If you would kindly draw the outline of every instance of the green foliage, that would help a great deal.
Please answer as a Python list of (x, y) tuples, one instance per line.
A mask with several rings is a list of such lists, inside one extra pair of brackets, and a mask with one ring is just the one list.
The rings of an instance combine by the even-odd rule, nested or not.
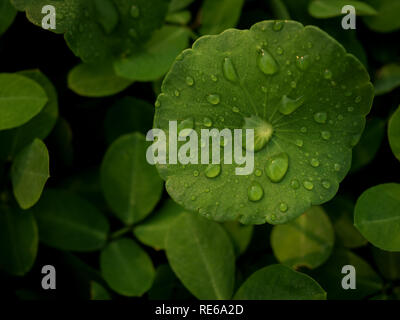
[(365, 2), (372, 6), (378, 11), (377, 15), (363, 19), (371, 30), (378, 32), (391, 32), (400, 29), (400, 22), (398, 18), (400, 11), (400, 2), (396, 1), (388, 0), (366, 0)]
[(17, 12), (13, 6), (11, 4), (9, 0), (0, 0), (0, 36), (2, 35), (13, 22)]
[(315, 0), (311, 1), (308, 9), (311, 16), (318, 18), (329, 18), (342, 15), (342, 8), (347, 5), (353, 6), (357, 15), (364, 15), (369, 16), (377, 14), (377, 11), (372, 7), (365, 3), (361, 1), (336, 0), (335, 0)]
[(400, 86), (400, 64), (389, 64), (382, 67), (377, 73), (375, 82), (374, 86), (376, 95), (381, 95), (390, 92), (396, 88)]
[(390, 145), (393, 152), (393, 153), (400, 162), (400, 105), (392, 116), (389, 122), (388, 131), (388, 136)]

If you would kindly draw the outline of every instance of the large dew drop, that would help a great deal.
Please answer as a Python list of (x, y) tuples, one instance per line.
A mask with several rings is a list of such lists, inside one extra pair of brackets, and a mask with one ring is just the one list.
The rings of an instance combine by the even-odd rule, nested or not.
[[(272, 125), (266, 121), (257, 116), (252, 115), (251, 117), (244, 118), (245, 122), (242, 128), (244, 130), (243, 141), (243, 147), (250, 151), (259, 151), (264, 148), (264, 146), (268, 143), (272, 136), (274, 131)], [(246, 145), (246, 138), (246, 129), (254, 129), (254, 146)]]
[(310, 57), (307, 55), (303, 56), (296, 56), (296, 65), (299, 69), (303, 71), (307, 70), (310, 64)]
[(315, 114), (314, 115), (314, 120), (318, 123), (322, 124), (326, 123), (327, 119), (327, 117), (328, 117), (326, 112), (319, 112)]
[(258, 58), (257, 62), (258, 66), (263, 73), (267, 75), (272, 75), (276, 73), (279, 69), (279, 67), (277, 63), (270, 53), (263, 49), (261, 49)]
[(211, 178), (215, 178), (220, 175), (221, 169), (221, 165), (219, 164), (211, 164), (206, 168), (205, 173), (206, 177)]
[(218, 94), (211, 94), (207, 96), (207, 101), (211, 104), (216, 105), (220, 103), (220, 98)]
[(234, 66), (232, 60), (229, 58), (225, 58), (223, 62), (223, 73), (226, 79), (232, 82), (236, 82), (238, 81), (238, 77)]
[(279, 112), (283, 114), (284, 115), (288, 115), (292, 113), (301, 106), (304, 102), (304, 98), (302, 97), (300, 97), (296, 99), (292, 99), (285, 95), (283, 95), (279, 104)]
[(287, 172), (289, 163), (289, 159), (287, 154), (285, 153), (280, 153), (276, 155), (275, 155), (268, 159), (265, 167), (265, 171), (267, 175), (271, 181), (276, 183), (281, 181), (284, 177)]
[(262, 187), (259, 183), (254, 181), (250, 186), (248, 189), (248, 197), (250, 201), (254, 201), (255, 202), (261, 200), (264, 194), (264, 191)]

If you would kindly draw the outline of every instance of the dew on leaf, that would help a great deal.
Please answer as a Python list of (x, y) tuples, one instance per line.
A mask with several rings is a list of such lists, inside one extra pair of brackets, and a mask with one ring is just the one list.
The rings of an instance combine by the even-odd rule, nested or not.
[(194, 84), (194, 79), (192, 77), (188, 76), (187, 78), (186, 76), (186, 84), (189, 86), (193, 86)]
[(321, 134), (322, 139), (327, 140), (329, 140), (331, 137), (331, 133), (328, 131), (322, 131)]
[(288, 115), (292, 113), (300, 107), (304, 102), (304, 98), (302, 97), (300, 97), (296, 99), (292, 99), (285, 95), (283, 95), (279, 104), (279, 112), (285, 115)]
[(214, 178), (220, 175), (221, 171), (221, 165), (219, 164), (211, 164), (205, 169), (205, 173), (206, 177), (210, 178)]
[(361, 96), (357, 96), (355, 99), (356, 104), (357, 103), (361, 102), (362, 99)]
[(225, 58), (223, 62), (223, 73), (226, 79), (232, 82), (236, 82), (238, 81), (238, 77), (234, 66), (232, 60), (229, 58)]
[(327, 113), (325, 112), (319, 112), (314, 114), (314, 120), (318, 123), (322, 124), (326, 123), (327, 119)]
[(281, 212), (286, 212), (288, 210), (288, 206), (287, 204), (282, 202), (281, 204), (280, 202), (279, 209)]
[(325, 70), (323, 75), (325, 79), (330, 80), (332, 77), (332, 72), (328, 69)]
[(303, 140), (299, 139), (298, 138), (295, 142), (295, 143), (298, 147), (302, 147), (303, 145)]
[(240, 111), (238, 107), (233, 107), (232, 110), (234, 113), (239, 113)]
[(196, 169), (193, 173), (193, 176), (198, 177), (199, 175), (199, 173)]
[(256, 169), (255, 171), (255, 175), (258, 177), (260, 177), (262, 175), (262, 171), (260, 169)]
[(300, 186), (300, 184), (298, 180), (297, 179), (293, 179), (290, 184), (293, 189), (298, 189)]
[(310, 64), (310, 57), (307, 55), (303, 56), (296, 56), (296, 65), (299, 69), (303, 71), (307, 70)]
[(269, 52), (263, 49), (261, 49), (258, 57), (257, 62), (259, 68), (264, 74), (268, 75), (272, 75), (276, 73), (279, 69), (277, 62), (275, 60)]
[(314, 167), (318, 167), (320, 164), (319, 160), (314, 158), (313, 157), (310, 161), (310, 164)]
[(218, 80), (218, 79), (215, 75), (211, 75), (211, 79), (213, 82), (217, 82)]
[(204, 126), (209, 127), (211, 127), (213, 123), (211, 119), (207, 117), (206, 116), (203, 120), (203, 122)]
[(280, 31), (282, 30), (284, 25), (284, 21), (275, 21), (273, 25), (273, 30), (276, 31)]
[(279, 46), (276, 50), (276, 52), (278, 55), (282, 55), (283, 53), (283, 49), (280, 47)]
[(179, 97), (180, 96), (180, 92), (177, 90), (176, 89), (174, 93), (176, 97)]
[[(258, 151), (264, 148), (264, 147), (272, 137), (274, 131), (272, 125), (267, 122), (259, 117), (253, 115), (250, 117), (245, 117), (245, 122), (242, 128), (243, 130), (250, 129), (254, 130), (254, 146), (247, 146), (245, 138), (243, 142), (243, 147), (250, 151)], [(244, 134), (244, 139), (246, 136)]]
[(344, 119), (343, 115), (339, 114), (337, 118), (338, 118), (338, 120), (342, 121)]
[(304, 188), (310, 191), (314, 188), (314, 184), (312, 182), (308, 181), (304, 181), (303, 184)]
[(194, 122), (193, 118), (189, 118), (180, 122), (177, 129), (178, 131), (178, 135), (181, 137), (185, 137), (189, 135), (190, 134), (190, 130), (187, 129), (193, 129), (194, 127)]
[(291, 81), (290, 85), (292, 88), (296, 88), (297, 87), (297, 83), (295, 81)]
[(308, 129), (307, 131), (307, 127), (301, 127), (300, 131), (303, 133), (307, 133)]
[(254, 201), (255, 202), (261, 200), (264, 194), (264, 191), (262, 187), (259, 183), (254, 181), (249, 187), (248, 190), (248, 197), (250, 201)]
[(281, 181), (283, 179), (287, 172), (289, 163), (289, 159), (287, 154), (283, 152), (273, 156), (268, 159), (267, 158), (267, 162), (265, 166), (265, 171), (267, 175), (271, 181), (276, 183)]
[(335, 162), (334, 167), (335, 171), (340, 171), (341, 169), (341, 168), (340, 164), (336, 163)]
[(328, 181), (324, 181), (323, 180), (322, 185), (325, 189), (329, 189), (331, 186), (330, 182)]
[(220, 96), (217, 94), (211, 94), (207, 96), (207, 101), (211, 104), (216, 105), (220, 103)]

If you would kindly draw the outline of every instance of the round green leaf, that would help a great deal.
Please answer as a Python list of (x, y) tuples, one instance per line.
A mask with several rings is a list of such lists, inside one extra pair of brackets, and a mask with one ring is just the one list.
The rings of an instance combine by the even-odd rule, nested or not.
[(143, 219), (152, 211), (160, 199), (163, 188), (163, 184), (155, 168), (148, 163), (146, 157), (146, 151), (149, 145), (142, 134), (134, 133), (129, 135), (125, 135), (116, 140), (109, 148), (103, 160), (101, 171), (101, 182), (103, 191), (106, 199), (110, 207), (117, 216), (121, 220), (128, 225)]
[(184, 285), (193, 295), (199, 299), (230, 299), (233, 292), (235, 268), (235, 259), (233, 246), (229, 237), (225, 231), (220, 225), (192, 213), (187, 213), (179, 216), (169, 230), (166, 240), (166, 251), (169, 263), (174, 272)]
[(170, 26), (167, 25), (154, 33), (151, 39), (145, 44), (143, 49), (134, 53), (133, 55), (122, 58), (114, 62), (114, 67), (117, 75), (135, 81), (153, 81), (163, 76), (169, 69), (174, 60), (183, 49), (187, 48), (189, 39), (190, 31), (186, 27)]
[(46, 146), (40, 139), (35, 139), (32, 143), (19, 152), (13, 162), (11, 169), (11, 178), (15, 197), (17, 201), (22, 209), (27, 209), (31, 207), (39, 200), (46, 182), (50, 176), (49, 171), (49, 154)]
[(20, 209), (8, 207), (4, 205), (0, 205), (0, 268), (13, 275), (22, 276), (30, 270), (35, 261), (38, 247), (38, 232), (36, 222), (32, 214), (28, 212), (24, 212)]
[(108, 291), (102, 286), (96, 282), (92, 281), (91, 284), (90, 292), (90, 296), (91, 300), (98, 300), (102, 301), (107, 300), (111, 300), (111, 297)]
[(367, 4), (361, 1), (343, 0), (315, 0), (310, 2), (308, 9), (310, 15), (316, 18), (329, 18), (343, 15), (342, 12), (342, 8), (347, 5), (350, 5), (354, 7), (357, 15), (361, 15), (368, 16), (377, 14), (377, 12), (374, 8)]
[(400, 12), (400, 2), (391, 0), (365, 0), (365, 2), (371, 5), (378, 11), (377, 15), (370, 17), (365, 17), (364, 20), (367, 25), (371, 30), (379, 32), (391, 32), (396, 30), (400, 28), (400, 19), (398, 19)]
[(151, 288), (155, 275), (155, 271), (151, 259), (143, 249), (131, 239), (121, 239), (110, 243), (101, 253), (100, 260), (100, 266), (102, 275), (107, 283), (113, 290), (122, 295), (132, 297), (136, 296), (141, 296)]
[(108, 143), (111, 143), (122, 135), (137, 131), (146, 134), (152, 127), (154, 115), (154, 107), (146, 101), (130, 97), (125, 97), (117, 101), (108, 111), (105, 120), (105, 132)]
[(329, 257), (332, 251), (334, 243), (334, 231), (329, 218), (321, 207), (312, 207), (295, 220), (283, 225), (275, 226), (271, 234), (271, 245), (274, 252), (275, 256), (280, 262), (293, 268), (297, 268), (303, 266), (313, 269), (324, 263)]
[[(156, 104), (155, 127), (168, 132), (170, 121), (178, 121), (181, 127), (191, 125), (200, 137), (201, 129), (234, 129), (255, 128), (255, 174), (248, 176), (235, 175), (236, 164), (222, 164), (217, 177), (208, 178), (205, 164), (174, 165), (168, 163), (157, 167), (166, 184), (167, 190), (174, 200), (189, 210), (195, 210), (218, 221), (239, 220), (244, 224), (283, 223), (294, 219), (312, 205), (321, 204), (331, 199), (338, 190), (339, 183), (345, 176), (350, 168), (352, 147), (358, 142), (365, 123), (365, 116), (371, 108), (373, 89), (367, 72), (358, 60), (348, 53), (333, 39), (316, 27), (310, 26), (304, 27), (295, 21), (283, 22), (266, 21), (255, 24), (250, 30), (228, 30), (217, 36), (206, 36), (197, 40), (192, 49), (184, 51), (179, 57), (166, 77)], [(178, 148), (184, 143), (179, 141)]]
[(391, 183), (375, 186), (367, 190), (358, 198), (355, 209), (354, 224), (364, 237), (375, 246), (383, 250), (390, 251), (400, 251), (400, 184)]
[(60, 190), (46, 190), (37, 205), (32, 209), (36, 217), (39, 229), (40, 241), (47, 245), (61, 250), (82, 251), (94, 251), (100, 249), (105, 245), (107, 238), (109, 229), (109, 225), (107, 220), (102, 213), (87, 201), (72, 193)]
[(394, 155), (400, 162), (400, 105), (389, 120), (388, 131), (388, 135), (390, 146)]
[(375, 90), (375, 95), (380, 95), (388, 93), (400, 86), (400, 64), (389, 64), (384, 66), (378, 71), (376, 75), (376, 79), (374, 84)]
[(103, 63), (105, 64), (79, 64), (70, 71), (68, 75), (68, 84), (69, 88), (79, 95), (89, 97), (102, 97), (114, 95), (124, 90), (133, 83), (132, 81), (119, 77), (115, 74), (111, 64)]
[(19, 72), (19, 74), (31, 79), (38, 83), (45, 91), (48, 97), (48, 102), (38, 114), (25, 124), (16, 128), (2, 131), (0, 133), (0, 158), (11, 160), (17, 152), (30, 143), (36, 138), (43, 140), (50, 134), (56, 123), (58, 116), (58, 99), (56, 90), (51, 82), (43, 73), (38, 70), (27, 70)]
[(294, 271), (287, 266), (279, 265), (271, 265), (257, 271), (249, 277), (239, 289), (235, 296), (235, 299), (240, 300), (322, 300), (326, 299), (326, 293), (315, 280), (304, 274)]
[(5, 32), (12, 23), (14, 20), (17, 12), (13, 6), (11, 4), (9, 0), (0, 0), (0, 36)]
[(170, 227), (180, 215), (184, 213), (184, 209), (171, 200), (168, 200), (164, 206), (159, 210), (157, 211), (148, 219), (134, 228), (134, 235), (143, 243), (156, 249), (157, 250), (161, 249), (165, 249), (165, 241), (168, 231)]
[(40, 85), (34, 81), (23, 76), (15, 74), (0, 73), (0, 130), (9, 129), (20, 126), (32, 119), (35, 115), (39, 113), (48, 101), (46, 93)]

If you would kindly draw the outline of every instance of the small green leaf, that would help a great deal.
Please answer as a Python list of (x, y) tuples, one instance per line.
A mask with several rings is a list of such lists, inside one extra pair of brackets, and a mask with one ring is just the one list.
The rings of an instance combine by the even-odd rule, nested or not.
[(30, 120), (41, 111), (46, 104), (48, 100), (46, 93), (40, 85), (34, 81), (18, 74), (14, 74), (0, 73), (0, 130), (4, 130), (9, 129), (23, 125)]
[(334, 231), (329, 218), (321, 207), (312, 207), (295, 220), (283, 225), (275, 226), (271, 234), (271, 245), (276, 258), (282, 263), (296, 269), (297, 268), (303, 266), (313, 269), (324, 263), (329, 257), (332, 251), (334, 243)]
[(16, 128), (2, 131), (0, 133), (0, 158), (11, 160), (17, 152), (30, 143), (36, 138), (43, 140), (50, 134), (56, 123), (58, 116), (58, 99), (56, 90), (51, 82), (43, 73), (38, 70), (26, 70), (19, 72), (19, 74), (35, 81), (44, 89), (48, 97), (48, 102), (38, 114), (25, 124)]
[(378, 71), (376, 75), (376, 79), (374, 84), (375, 90), (375, 95), (382, 95), (390, 92), (396, 88), (400, 86), (400, 64), (389, 64), (384, 66)]
[(4, 33), (13, 22), (17, 13), (15, 9), (11, 4), (9, 0), (0, 0), (0, 36)]
[[(373, 91), (367, 71), (354, 56), (346, 53), (341, 45), (321, 30), (312, 26), (304, 27), (295, 21), (265, 21), (256, 24), (249, 30), (228, 30), (219, 35), (202, 37), (195, 42), (192, 49), (186, 50), (179, 56), (163, 82), (162, 91), (157, 100), (154, 126), (168, 132), (170, 121), (179, 121), (179, 125), (193, 123), (193, 128), (200, 137), (203, 129), (233, 129), (254, 128), (255, 134), (254, 172), (248, 176), (238, 176), (235, 171), (238, 165), (233, 158), (233, 164), (224, 163), (222, 151), (220, 174), (214, 178), (209, 178), (206, 173), (208, 166), (199, 158), (199, 164), (170, 164), (167, 157), (167, 164), (156, 164), (160, 174), (166, 182), (167, 191), (176, 202), (188, 210), (201, 212), (218, 221), (239, 220), (242, 224), (285, 223), (296, 218), (312, 205), (319, 205), (333, 198), (351, 165), (351, 148), (356, 145), (364, 128), (365, 118), (371, 107)], [(201, 156), (201, 143), (197, 152)], [(184, 143), (178, 142), (178, 150)]]
[(32, 214), (16, 208), (12, 208), (4, 205), (0, 205), (0, 268), (13, 275), (22, 276), (26, 274), (32, 267), (36, 258), (38, 246), (38, 232), (36, 222)]
[(125, 97), (116, 101), (112, 107), (108, 110), (105, 121), (105, 133), (107, 140), (110, 144), (122, 135), (134, 132), (136, 131), (145, 134), (152, 128), (154, 113), (154, 107), (146, 101), (130, 97)]
[(174, 60), (182, 50), (188, 47), (190, 31), (184, 27), (166, 25), (162, 28), (154, 33), (151, 39), (145, 44), (143, 49), (134, 53), (133, 55), (122, 58), (114, 62), (114, 67), (117, 75), (135, 81), (153, 81), (163, 76), (169, 69)]
[(400, 16), (400, 2), (391, 0), (365, 0), (365, 2), (374, 7), (378, 11), (377, 15), (370, 17), (365, 17), (364, 20), (367, 25), (371, 30), (379, 32), (391, 32), (396, 30), (400, 28), (400, 19), (397, 18)]
[(369, 5), (361, 1), (343, 0), (314, 0), (310, 2), (310, 3), (308, 8), (310, 15), (316, 18), (329, 18), (343, 15), (342, 12), (342, 8), (347, 5), (353, 6), (357, 15), (363, 16), (367, 16), (376, 15), (377, 11)]
[(240, 17), (244, 1), (245, 0), (221, 0), (217, 1), (213, 0), (205, 0), (202, 7), (201, 16), (201, 24), (200, 33), (203, 35), (211, 35), (218, 34), (223, 31), (229, 28), (235, 27)]
[(192, 17), (190, 11), (185, 10), (185, 11), (176, 12), (168, 14), (165, 21), (173, 24), (177, 24), (184, 25), (188, 24)]
[(45, 190), (42, 197), (36, 206), (32, 209), (36, 217), (39, 229), (40, 241), (47, 245), (61, 250), (78, 251), (93, 251), (98, 250), (104, 246), (106, 242), (109, 229), (109, 225), (107, 220), (101, 212), (100, 212), (92, 205), (85, 200), (74, 194), (66, 191), (58, 190)]
[(186, 8), (187, 7), (193, 2), (195, 1), (193, 0), (171, 0), (169, 6), (169, 12), (176, 12)]
[(39, 200), (45, 185), (50, 176), (49, 169), (49, 154), (46, 146), (40, 139), (35, 139), (32, 143), (19, 152), (13, 162), (11, 169), (11, 177), (14, 194), (19, 204), (22, 209), (27, 209), (33, 206)]
[[(357, 255), (348, 250), (342, 249), (335, 249), (329, 260), (323, 265), (321, 267), (311, 271), (311, 276), (318, 281), (323, 288), (327, 291), (329, 300), (360, 299), (362, 299), (381, 290), (383, 286), (382, 280), (369, 264)], [(342, 281), (345, 274), (342, 273), (342, 268), (347, 265), (355, 266), (356, 274), (356, 290), (344, 290), (342, 286)]]
[(358, 198), (355, 209), (354, 224), (364, 237), (375, 246), (383, 250), (390, 251), (400, 251), (400, 184), (391, 183), (375, 186), (367, 190)]
[(101, 272), (105, 280), (112, 289), (123, 296), (135, 297), (141, 296), (151, 288), (155, 275), (155, 271), (151, 259), (143, 249), (131, 239), (120, 239), (110, 243), (101, 253), (100, 260), (100, 264)]
[(336, 240), (342, 245), (347, 248), (357, 248), (366, 245), (368, 242), (353, 225), (354, 217), (353, 218), (354, 206), (355, 206), (354, 202), (347, 198), (342, 196), (336, 196), (333, 200), (325, 204), (324, 207), (329, 215), (331, 219), (335, 232), (336, 236)]
[(391, 117), (389, 121), (388, 130), (388, 136), (391, 149), (396, 158), (400, 161), (400, 105)]
[(68, 75), (68, 85), (70, 89), (81, 96), (92, 97), (104, 97), (116, 94), (124, 90), (132, 84), (132, 81), (119, 77), (115, 74), (112, 65), (108, 63), (104, 63), (102, 64), (79, 64), (70, 71)]
[(169, 263), (177, 276), (191, 293), (199, 299), (230, 299), (233, 292), (235, 268), (235, 259), (233, 246), (229, 237), (223, 228), (218, 224), (192, 213), (186, 213), (179, 216), (169, 230), (166, 240), (166, 251)]
[(109, 148), (103, 160), (101, 171), (101, 183), (105, 197), (110, 207), (120, 220), (129, 225), (143, 219), (152, 211), (159, 200), (163, 189), (163, 184), (155, 168), (148, 163), (146, 157), (146, 151), (149, 145), (142, 134), (134, 133), (135, 134), (125, 135), (116, 140)]
[(171, 200), (168, 200), (164, 206), (159, 210), (154, 213), (150, 218), (146, 220), (142, 223), (137, 226), (134, 230), (134, 235), (143, 243), (156, 249), (157, 250), (166, 248), (165, 241), (168, 231), (170, 227), (180, 215), (184, 213), (184, 209)]
[(260, 269), (250, 276), (239, 289), (234, 298), (237, 300), (326, 300), (326, 293), (315, 280), (304, 274), (292, 270), (289, 267), (276, 264)]
[(227, 232), (231, 239), (234, 246), (236, 257), (237, 257), (244, 253), (249, 245), (253, 234), (253, 226), (249, 225), (242, 225), (241, 223), (234, 221), (230, 222), (224, 222), (223, 226)]
[(362, 135), (360, 140), (353, 150), (352, 164), (350, 172), (355, 172), (367, 165), (374, 159), (380, 147), (382, 142), (385, 135), (385, 128), (386, 124), (385, 121), (378, 118), (372, 118), (367, 121), (365, 129)]
[(107, 300), (111, 300), (111, 297), (108, 291), (102, 286), (96, 282), (92, 281), (91, 284), (90, 292), (90, 296), (91, 300), (100, 300), (102, 301)]
[(372, 247), (372, 251), (374, 260), (380, 272), (385, 279), (394, 280), (400, 280), (400, 253), (396, 252), (389, 252), (381, 250), (375, 247)]

